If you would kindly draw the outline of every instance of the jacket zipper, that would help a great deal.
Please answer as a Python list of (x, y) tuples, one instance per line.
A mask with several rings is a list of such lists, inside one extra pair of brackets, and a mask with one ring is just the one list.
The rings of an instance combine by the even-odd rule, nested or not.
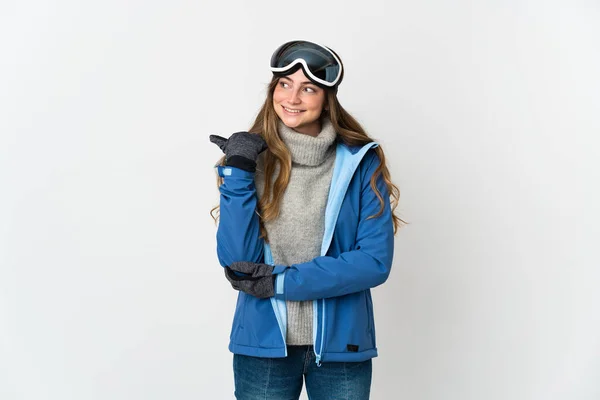
[[(322, 363), (321, 362), (322, 355), (324, 344), (325, 319), (325, 299), (321, 299), (322, 304), (321, 323), (321, 339), (318, 353), (316, 352), (317, 346), (317, 337), (316, 332), (318, 332), (318, 326), (317, 324), (317, 329), (313, 330), (315, 331), (314, 346), (316, 359), (316, 363), (317, 367), (321, 367)], [(314, 313), (316, 314), (314, 319), (318, 323), (318, 313)], [(317, 307), (313, 310), (316, 311), (318, 307), (318, 300), (314, 300), (317, 302)]]
[[(278, 305), (278, 300), (273, 297), (269, 300), (271, 300), (271, 304), (274, 311), (275, 315), (282, 338), (284, 346), (284, 353), (286, 358), (288, 354), (287, 350), (286, 335), (286, 326), (284, 326), (284, 322), (282, 317), (280, 313), (280, 309)], [(270, 265), (274, 265), (271, 250), (269, 244), (265, 243), (264, 247), (265, 253), (265, 263)]]

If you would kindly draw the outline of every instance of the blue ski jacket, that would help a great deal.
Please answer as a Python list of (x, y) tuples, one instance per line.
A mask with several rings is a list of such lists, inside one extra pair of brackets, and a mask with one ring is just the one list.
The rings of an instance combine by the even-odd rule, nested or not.
[(376, 184), (384, 202), (383, 213), (375, 218), (368, 218), (380, 211), (380, 201), (370, 186), (370, 179), (379, 164), (379, 158), (373, 148), (379, 145), (373, 142), (360, 146), (349, 146), (339, 141), (336, 145), (336, 158), (325, 213), (325, 227), (320, 256), (310, 261), (289, 266), (274, 264), (269, 245), (260, 237), (259, 218), (256, 212), (258, 202), (253, 173), (234, 167), (217, 165), (217, 174), (224, 179), (220, 187), (220, 220), (216, 235), (218, 260), (223, 267), (237, 261), (249, 261), (274, 265), (275, 282), (275, 296), (263, 300), (239, 291), (231, 330), (229, 350), (234, 353), (258, 357), (287, 357), (286, 336), (287, 319), (286, 300), (300, 301), (313, 300), (313, 343), (318, 366), (323, 362), (351, 362), (363, 361), (377, 356), (373, 307), (370, 289), (386, 282), (391, 269), (394, 247), (393, 222), (388, 190), (380, 173)]

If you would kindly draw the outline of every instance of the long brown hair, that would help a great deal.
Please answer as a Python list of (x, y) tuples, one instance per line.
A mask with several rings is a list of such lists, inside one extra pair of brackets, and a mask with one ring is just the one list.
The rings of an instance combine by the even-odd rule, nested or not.
[[(268, 241), (263, 221), (271, 221), (278, 217), (283, 196), (289, 182), (292, 167), (291, 154), (284, 142), (280, 139), (277, 128), (279, 119), (273, 107), (273, 92), (280, 78), (274, 75), (268, 86), (266, 99), (248, 132), (261, 135), (267, 143), (268, 147), (264, 154), (264, 180), (265, 184), (263, 194), (258, 204), (258, 212), (260, 224), (261, 237)], [(354, 117), (349, 114), (340, 104), (337, 97), (337, 90), (326, 88), (326, 99), (322, 117), (327, 113), (340, 140), (347, 145), (358, 146), (366, 144), (373, 141)], [(380, 202), (380, 209), (378, 213), (368, 217), (368, 219), (378, 217), (384, 211), (384, 200), (376, 185), (377, 177), (382, 174), (389, 193), (394, 226), (394, 235), (405, 222), (394, 213), (399, 202), (400, 192), (397, 186), (392, 183), (382, 146), (380, 145), (374, 148), (380, 160), (380, 164), (370, 179), (370, 185)], [(219, 205), (209, 211), (213, 218), (217, 223)], [(279, 167), (279, 173), (273, 184), (271, 178), (275, 172), (277, 163)], [(223, 183), (223, 179), (217, 175), (217, 187)], [(225, 155), (216, 164), (224, 165)]]

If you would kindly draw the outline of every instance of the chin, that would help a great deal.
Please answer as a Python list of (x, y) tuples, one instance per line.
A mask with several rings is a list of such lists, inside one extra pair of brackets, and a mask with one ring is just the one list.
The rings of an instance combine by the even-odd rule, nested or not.
[(290, 124), (289, 124), (284, 121), (284, 125), (291, 129), (296, 130), (302, 126), (304, 126), (301, 124), (296, 124), (298, 123)]
[(300, 121), (291, 121), (285, 118), (281, 120), (288, 126), (291, 127), (296, 127), (302, 124)]

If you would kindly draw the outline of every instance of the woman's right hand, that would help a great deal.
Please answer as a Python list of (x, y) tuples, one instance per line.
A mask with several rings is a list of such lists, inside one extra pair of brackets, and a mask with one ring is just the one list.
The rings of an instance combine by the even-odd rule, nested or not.
[(236, 167), (251, 172), (255, 172), (257, 159), (259, 154), (268, 148), (265, 140), (258, 134), (252, 134), (248, 132), (242, 131), (233, 134), (227, 139), (217, 135), (209, 135), (210, 141), (216, 144), (225, 153), (225, 165)]

